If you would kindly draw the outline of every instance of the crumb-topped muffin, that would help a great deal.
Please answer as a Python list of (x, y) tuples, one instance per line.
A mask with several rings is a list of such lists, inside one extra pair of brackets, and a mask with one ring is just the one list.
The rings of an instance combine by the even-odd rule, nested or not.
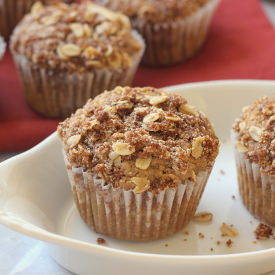
[(205, 40), (213, 13), (219, 1), (215, 0), (135, 0), (131, 1), (119, 0), (95, 0), (96, 3), (107, 7), (113, 10), (122, 12), (130, 17), (133, 26), (144, 38), (146, 42), (146, 51), (142, 62), (146, 65), (169, 65), (180, 62), (193, 55), (201, 46)]
[(238, 173), (238, 178), (240, 193), (244, 204), (254, 216), (274, 226), (275, 224), (275, 96), (271, 97), (264, 97), (257, 100), (250, 106), (244, 108), (241, 116), (236, 122), (233, 127), (236, 151), (236, 157)]
[(111, 89), (118, 85), (130, 85), (143, 52), (144, 45), (142, 39), (136, 32), (132, 32), (130, 23), (127, 17), (122, 14), (112, 12), (103, 7), (85, 2), (81, 4), (70, 4), (58, 3), (48, 6), (44, 6), (38, 1), (16, 28), (11, 39), (11, 47), (15, 60), (20, 72), (27, 101), (34, 110), (49, 117), (66, 117), (92, 97), (106, 89)]
[(149, 240), (161, 238), (176, 232), (189, 222), (195, 212), (218, 151), (219, 142), (208, 119), (204, 115), (188, 104), (183, 97), (152, 88), (128, 88), (118, 87), (111, 92), (107, 91), (97, 97), (93, 100), (89, 100), (85, 106), (59, 125), (58, 130), (64, 147), (65, 157), (76, 204), (84, 221), (98, 232), (106, 234), (119, 239), (132, 240)]
[[(8, 39), (10, 34), (11, 34), (13, 29), (16, 25), (22, 18), (25, 14), (29, 12), (32, 6), (38, 0), (1, 0), (0, 3), (0, 34), (1, 34), (6, 38), (4, 39)], [(49, 3), (54, 1), (57, 2), (58, 0), (40, 0), (39, 2), (44, 4)], [(75, 0), (59, 0), (60, 1), (67, 3), (71, 3)]]

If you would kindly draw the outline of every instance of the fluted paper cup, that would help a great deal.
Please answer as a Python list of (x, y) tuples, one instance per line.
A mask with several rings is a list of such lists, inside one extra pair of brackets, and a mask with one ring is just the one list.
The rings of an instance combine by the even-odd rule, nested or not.
[(68, 116), (76, 110), (84, 105), (88, 99), (94, 97), (105, 90), (111, 90), (117, 86), (130, 86), (144, 52), (145, 45), (141, 36), (134, 32), (134, 36), (138, 39), (142, 48), (133, 58), (133, 65), (130, 67), (125, 69), (121, 68), (113, 69), (94, 69), (94, 71), (81, 73), (77, 72), (73, 73), (69, 73), (65, 72), (61, 73), (56, 73), (50, 69), (41, 68), (28, 60), (25, 56), (13, 53), (14, 60), (19, 72), (26, 100), (30, 107), (35, 111), (45, 116), (55, 118), (64, 118)]
[(211, 171), (211, 169), (199, 172), (195, 182), (188, 180), (174, 188), (168, 188), (157, 193), (146, 191), (140, 194), (136, 194), (131, 190), (126, 191), (122, 188), (115, 188), (106, 182), (98, 175), (92, 175), (82, 170), (82, 168), (75, 167), (70, 164), (65, 155), (65, 160), (74, 200), (81, 217), (89, 227), (100, 233), (119, 239), (124, 240), (143, 241), (159, 239), (170, 235), (180, 230), (187, 225), (194, 215)]
[[(25, 14), (29, 12), (33, 4), (39, 0), (1, 0), (0, 3), (0, 33), (5, 37), (3, 38), (8, 39), (13, 30), (16, 25), (22, 18)], [(49, 2), (49, 0), (40, 0), (40, 2), (45, 3)], [(62, 2), (64, 2), (69, 3), (74, 1), (72, 0), (66, 0)]]
[(144, 22), (134, 19), (132, 20), (133, 26), (143, 37), (146, 43), (146, 50), (142, 60), (142, 64), (150, 66), (166, 66), (182, 62), (195, 54), (203, 44), (206, 39), (212, 17), (219, 3), (219, 0), (212, 0), (189, 17), (168, 23), (167, 22), (159, 23)]
[(260, 166), (252, 161), (247, 157), (247, 153), (240, 153), (235, 147), (235, 156), (240, 196), (241, 196), (243, 203), (250, 213), (258, 219), (271, 225), (275, 227), (275, 176), (267, 174), (262, 171)]

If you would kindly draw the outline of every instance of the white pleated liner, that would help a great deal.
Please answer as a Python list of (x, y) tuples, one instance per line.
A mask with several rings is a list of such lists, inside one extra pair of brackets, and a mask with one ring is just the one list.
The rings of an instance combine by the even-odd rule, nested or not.
[[(133, 27), (142, 35), (146, 43), (146, 50), (142, 60), (142, 64), (154, 66), (163, 65), (163, 66), (178, 63), (192, 56), (203, 44), (206, 38), (211, 20), (220, 0), (211, 0), (206, 5), (190, 16), (186, 18), (172, 22), (153, 23), (147, 22), (136, 19), (132, 20)], [(118, 3), (119, 1), (108, 0), (103, 3), (107, 6), (114, 10), (120, 10)]]
[[(7, 41), (9, 37), (13, 30), (13, 29), (22, 18), (25, 14), (29, 12), (32, 6), (38, 0), (4, 0), (0, 1), (0, 30), (1, 36), (2, 34)], [(43, 3), (45, 3), (49, 2), (49, 0), (39, 0)], [(66, 1), (62, 1), (65, 2), (74, 2), (70, 0)]]
[(31, 62), (24, 56), (13, 53), (14, 60), (18, 68), (26, 100), (30, 107), (37, 112), (47, 117), (60, 118), (64, 118), (68, 116), (76, 110), (84, 105), (88, 99), (94, 97), (105, 90), (111, 90), (117, 86), (130, 86), (132, 82), (138, 66), (144, 52), (145, 45), (141, 36), (134, 31), (133, 34), (139, 42), (141, 46), (141, 50), (133, 57), (133, 64), (130, 68), (124, 69), (120, 68), (116, 69), (95, 69), (94, 71), (81, 73), (60, 73), (47, 69), (41, 68)]
[(242, 200), (244, 204), (251, 214), (262, 221), (267, 223), (275, 227), (275, 177), (262, 172), (261, 167), (257, 164), (253, 162), (247, 157), (246, 153), (240, 153), (235, 148), (235, 157), (237, 168), (238, 182), (239, 186), (239, 190)]
[(113, 188), (110, 184), (106, 184), (104, 180), (84, 172), (79, 168), (72, 167), (65, 158), (67, 164), (67, 168), (75, 202), (81, 216), (88, 226), (92, 228), (97, 232), (119, 239), (140, 241), (151, 240), (162, 238), (172, 234), (183, 228), (192, 218), (196, 210), (211, 170), (204, 171), (200, 172), (195, 183), (187, 180), (176, 188), (170, 188), (161, 191), (157, 194), (147, 191), (140, 194), (134, 194), (133, 191), (126, 191), (122, 188)]

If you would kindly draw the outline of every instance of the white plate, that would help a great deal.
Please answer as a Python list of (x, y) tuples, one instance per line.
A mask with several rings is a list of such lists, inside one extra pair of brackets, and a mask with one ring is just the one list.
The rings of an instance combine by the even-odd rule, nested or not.
[[(97, 245), (96, 239), (102, 236), (88, 229), (81, 220), (73, 204), (72, 197), (61, 153), (61, 146), (55, 133), (34, 148), (23, 154), (4, 162), (0, 166), (0, 222), (10, 228), (48, 243), (51, 255), (63, 266), (74, 273), (83, 274), (116, 274), (147, 275), (208, 274), (214, 275), (239, 274), (258, 274), (270, 271), (275, 269), (275, 240), (271, 240), (254, 242), (255, 238), (253, 233), (258, 223), (246, 210), (241, 204), (237, 189), (236, 176), (231, 144), (229, 140), (230, 128), (235, 118), (239, 116), (241, 108), (262, 96), (274, 94), (275, 88), (275, 81), (218, 81), (176, 86), (167, 88), (166, 90), (184, 95), (193, 104), (206, 113), (215, 126), (216, 131), (222, 142), (221, 151), (199, 207), (200, 211), (211, 211), (214, 215), (214, 221), (209, 224), (199, 224), (192, 222), (180, 232), (173, 236), (162, 240), (142, 243), (119, 241), (106, 237), (107, 245)], [(222, 237), (219, 228), (223, 221), (233, 225), (239, 230), (239, 236), (233, 239), (233, 245), (230, 249), (224, 243), (229, 239)], [(198, 238), (198, 233), (203, 233), (204, 239)], [(232, 194), (237, 198), (232, 200)], [(217, 246), (217, 240), (222, 243)], [(221, 174), (221, 168), (225, 173)]]

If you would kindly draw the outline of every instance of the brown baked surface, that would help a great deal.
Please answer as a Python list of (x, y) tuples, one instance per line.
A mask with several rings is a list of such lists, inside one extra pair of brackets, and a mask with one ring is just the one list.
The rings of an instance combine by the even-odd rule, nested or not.
[(11, 44), (12, 51), (16, 54), (22, 55), (35, 64), (58, 71), (80, 72), (103, 68), (127, 68), (132, 65), (133, 57), (141, 48), (141, 46), (137, 39), (132, 35), (129, 19), (125, 16), (119, 13), (115, 13), (104, 8), (87, 2), (80, 4), (70, 4), (58, 3), (48, 6), (44, 6), (38, 2), (32, 8), (31, 12), (25, 16), (16, 28), (12, 37)]
[(132, 19), (139, 21), (162, 22), (173, 21), (184, 18), (191, 15), (207, 3), (210, 1), (208, 0), (95, 0), (96, 3), (107, 7), (113, 10), (122, 12), (127, 15)]
[(256, 101), (250, 106), (244, 108), (241, 116), (236, 122), (233, 126), (233, 130), (237, 133), (237, 141), (236, 146), (239, 151), (247, 154), (248, 158), (252, 161), (260, 165), (263, 171), (271, 175), (275, 175), (275, 96), (271, 97), (264, 97)]
[(214, 161), (218, 153), (219, 142), (209, 121), (203, 113), (197, 111), (181, 96), (174, 94), (168, 94), (163, 91), (148, 87), (142, 88), (117, 87), (113, 92), (106, 91), (93, 100), (89, 100), (85, 106), (59, 125), (58, 131), (63, 143), (69, 161), (73, 166), (80, 167), (92, 174), (96, 174), (115, 187), (121, 186), (127, 190), (133, 188), (136, 193), (147, 190), (162, 189), (180, 184), (185, 179), (195, 180), (198, 172), (212, 167)]

